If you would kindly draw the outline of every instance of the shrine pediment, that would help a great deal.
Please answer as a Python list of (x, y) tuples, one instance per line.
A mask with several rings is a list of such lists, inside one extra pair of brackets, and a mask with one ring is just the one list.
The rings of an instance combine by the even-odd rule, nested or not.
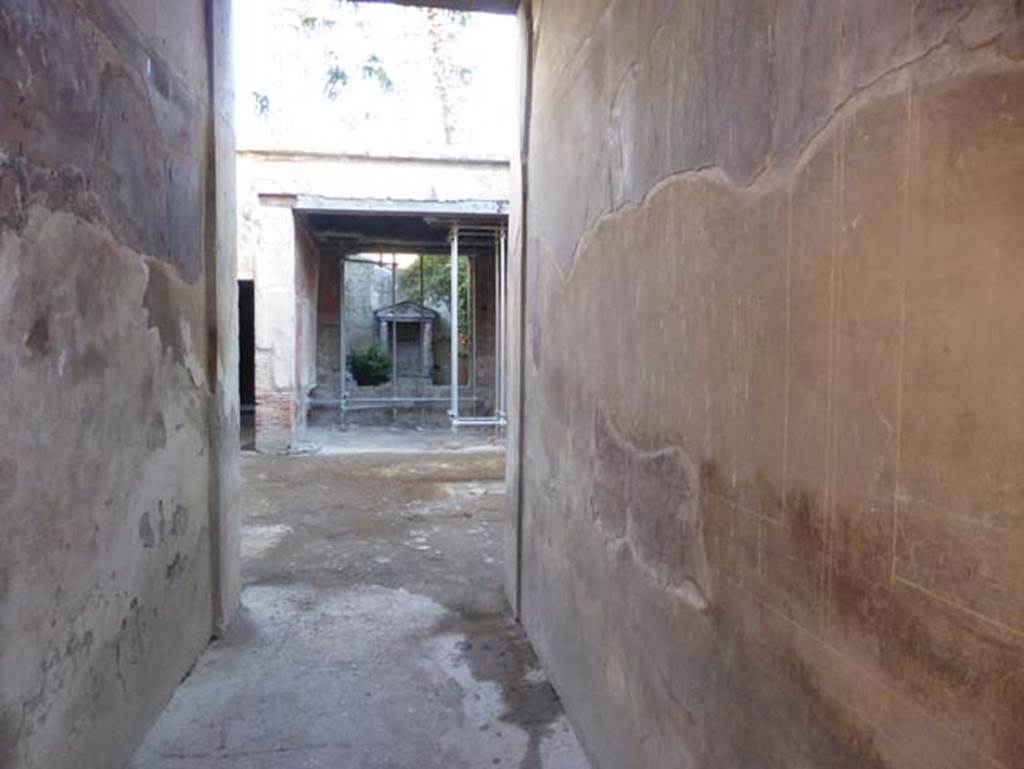
[(401, 302), (395, 305), (381, 308), (374, 312), (374, 316), (378, 321), (393, 322), (425, 322), (437, 320), (439, 316), (436, 311), (419, 303), (410, 300)]

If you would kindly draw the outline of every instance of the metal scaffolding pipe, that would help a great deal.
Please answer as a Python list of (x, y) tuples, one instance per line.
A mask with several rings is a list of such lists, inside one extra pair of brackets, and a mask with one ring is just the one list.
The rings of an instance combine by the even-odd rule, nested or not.
[(496, 400), (496, 411), (499, 417), (503, 418), (506, 412), (506, 381), (505, 377), (507, 354), (507, 326), (506, 260), (507, 247), (506, 232), (503, 228), (499, 234), (500, 250), (500, 302), (498, 306), (500, 329), (500, 348), (498, 360), (498, 371), (496, 384), (498, 391), (498, 396)]
[(507, 426), (507, 421), (502, 418), (489, 417), (475, 418), (463, 418), (453, 420), (453, 427), (503, 427)]
[[(398, 394), (397, 365), (397, 320), (396, 311), (397, 297), (396, 266), (397, 266), (395, 254), (391, 253), (391, 312), (392, 318), (390, 332), (391, 362), (391, 382), (392, 398), (397, 398)], [(393, 412), (392, 417), (393, 419), (397, 418), (397, 413)]]
[[(347, 405), (375, 403), (450, 403), (450, 397), (400, 396), (398, 398), (378, 397), (351, 398), (346, 401)], [(331, 401), (315, 401), (313, 405), (323, 405)], [(473, 399), (464, 396), (460, 396), (460, 401), (469, 401)]]
[(457, 425), (459, 414), (459, 317), (458, 299), (459, 277), (459, 223), (452, 223), (450, 238), (451, 243), (450, 284), (451, 318), (450, 350), (451, 372), (451, 395), (450, 416), (452, 420), (453, 430)]
[(469, 382), (471, 393), (475, 399), (477, 387), (477, 337), (478, 315), (475, 296), (478, 282), (478, 277), (475, 273), (476, 260), (467, 259), (467, 293), (468, 297), (467, 310), (467, 325), (470, 337), (470, 359)]
[(345, 256), (341, 257), (344, 262), (356, 264), (364, 264), (376, 266), (381, 266), (381, 261), (379, 257), (377, 260), (367, 259), (362, 259)]
[(339, 390), (338, 394), (339, 422), (344, 429), (345, 424), (345, 406), (347, 371), (346, 363), (347, 355), (347, 348), (345, 314), (346, 299), (345, 292), (345, 272), (346, 256), (341, 256), (338, 263), (339, 277), (339, 306)]
[(493, 380), (494, 384), (493, 395), (495, 417), (500, 413), (500, 313), (501, 289), (499, 280), (500, 270), (500, 233), (495, 233), (494, 246), (494, 268), (493, 272), (494, 288), (494, 310), (493, 314), (494, 332), (494, 352)]

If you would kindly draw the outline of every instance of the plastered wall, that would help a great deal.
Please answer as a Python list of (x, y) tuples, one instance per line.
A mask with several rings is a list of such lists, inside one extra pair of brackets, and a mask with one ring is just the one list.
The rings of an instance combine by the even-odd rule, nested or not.
[(234, 347), (217, 345), (218, 329), (231, 325), (235, 266), (229, 193), (214, 194), (216, 175), (230, 176), (230, 162), (214, 161), (213, 138), (230, 127), (230, 85), (209, 80), (213, 45), (221, 62), (229, 62), (227, 3), (12, 0), (0, 4), (0, 431), (0, 764), (5, 769), (120, 767), (216, 629), (229, 618), (237, 597), (224, 562), (236, 541), (229, 511), (236, 453), (237, 423)]
[(1018, 767), (1024, 754), (1024, 365), (1016, 340), (1024, 323), (1024, 21), (1019, 3), (992, 1), (535, 0), (531, 7), (526, 120), (525, 284), (511, 271), (525, 297), (522, 431), (513, 431), (513, 493), (522, 479), (522, 618), (599, 769), (785, 767)]
[[(299, 366), (297, 351), (300, 306), (297, 299), (299, 248), (301, 235), (291, 209), (276, 207), (260, 207), (256, 227), (262, 247), (252, 255), (254, 265), (255, 311), (256, 446), (260, 451), (284, 451), (298, 440), (299, 418), (298, 378)], [(240, 247), (244, 248), (244, 241), (240, 234)]]

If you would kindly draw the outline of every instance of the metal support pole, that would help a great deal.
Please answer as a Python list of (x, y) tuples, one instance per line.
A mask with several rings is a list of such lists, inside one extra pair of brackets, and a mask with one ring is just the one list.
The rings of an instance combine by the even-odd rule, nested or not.
[(454, 421), (454, 427), (493, 427), (502, 428), (507, 426), (507, 422), (504, 418), (488, 417), (479, 417), (473, 418), (467, 417), (463, 417)]
[(501, 319), (501, 289), (499, 277), (501, 272), (500, 263), (501, 252), (500, 243), (500, 234), (496, 234), (494, 245), (494, 269), (493, 273), (494, 287), (494, 310), (493, 314), (494, 330), (494, 389), (493, 393), (494, 401), (494, 415), (496, 419), (500, 414), (501, 406), (500, 399), (501, 394), (500, 387), (500, 376), (501, 335), (500, 331)]
[(345, 277), (346, 258), (343, 256), (339, 258), (339, 310), (339, 422), (341, 427), (345, 428), (345, 409), (347, 374), (347, 355), (345, 311), (346, 304)]
[(459, 314), (458, 300), (459, 278), (459, 229), (458, 224), (454, 223), (451, 228), (450, 238), (451, 244), (450, 273), (451, 328), (450, 355), (451, 402), (449, 414), (452, 420), (453, 431), (458, 427), (456, 423), (459, 418)]
[(477, 285), (477, 278), (474, 267), (475, 261), (467, 258), (468, 273), (467, 293), (469, 298), (467, 306), (468, 312), (467, 325), (469, 330), (471, 351), (470, 358), (469, 382), (474, 403), (476, 398), (477, 384), (477, 333), (478, 315), (476, 305), (475, 296)]
[(506, 411), (506, 382), (505, 378), (507, 354), (507, 319), (506, 266), (507, 238), (506, 232), (503, 228), (499, 233), (500, 245), (500, 301), (499, 305), (500, 319), (500, 354), (498, 358), (498, 389), (499, 395), (497, 402), (499, 418), (504, 418)]
[[(397, 399), (398, 395), (397, 366), (397, 320), (396, 309), (397, 301), (396, 262), (395, 253), (391, 254), (391, 311), (392, 317), (390, 333), (391, 351), (391, 371), (392, 397)], [(397, 421), (397, 411), (392, 410), (392, 422)]]

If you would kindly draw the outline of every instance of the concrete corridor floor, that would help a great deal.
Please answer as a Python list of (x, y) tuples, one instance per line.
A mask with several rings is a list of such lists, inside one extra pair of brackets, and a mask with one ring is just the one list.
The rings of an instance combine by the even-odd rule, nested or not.
[(545, 678), (523, 633), (510, 619), (502, 585), (502, 453), (437, 451), (417, 454), (271, 457), (248, 454), (243, 457), (243, 610), (227, 634), (208, 649), (176, 693), (129, 766), (133, 769), (482, 769), (585, 769), (588, 765), (554, 691)]

